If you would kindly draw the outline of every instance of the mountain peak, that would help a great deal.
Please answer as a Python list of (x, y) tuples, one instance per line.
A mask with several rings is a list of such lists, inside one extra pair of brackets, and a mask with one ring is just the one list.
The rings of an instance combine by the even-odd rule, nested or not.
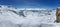
[(3, 5), (0, 5), (0, 9), (17, 9), (15, 7)]

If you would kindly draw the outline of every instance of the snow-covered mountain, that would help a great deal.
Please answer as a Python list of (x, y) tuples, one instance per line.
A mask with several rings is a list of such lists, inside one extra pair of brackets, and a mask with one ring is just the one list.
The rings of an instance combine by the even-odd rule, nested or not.
[[(49, 9), (41, 9), (41, 8), (38, 9), (37, 8), (25, 8), (23, 9), (22, 7), (21, 9), (13, 8), (13, 7), (5, 6), (3, 5), (3, 6), (0, 6), (0, 22), (4, 23), (4, 24), (2, 24), (2, 26), (1, 26), (1, 24), (0, 25), (1, 27), (3, 26), (4, 27), (4, 26), (7, 27), (7, 26), (10, 27), (11, 26), (11, 27), (15, 27), (15, 25), (19, 25), (19, 26), (16, 26), (16, 27), (40, 27), (41, 23), (54, 23), (55, 19), (56, 19), (55, 12), (56, 10), (54, 10), (52, 9), (52, 10), (49, 10)], [(8, 23), (8, 24), (5, 24), (5, 23)], [(10, 23), (9, 21), (11, 21)], [(11, 25), (13, 23), (13, 25)], [(8, 21), (6, 22), (6, 21)], [(6, 26), (6, 25), (8, 25)], [(10, 24), (11, 23), (11, 24)], [(10, 25), (9, 24), (10, 24)], [(9, 25), (9, 26), (8, 26)]]

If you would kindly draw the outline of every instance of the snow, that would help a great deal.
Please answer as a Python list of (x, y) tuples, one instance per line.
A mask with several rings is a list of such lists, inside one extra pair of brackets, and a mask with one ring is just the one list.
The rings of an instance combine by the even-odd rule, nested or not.
[[(44, 10), (46, 9), (36, 10), (29, 10), (25, 9), (27, 10), (23, 10), (12, 8), (8, 8), (4, 9), (3, 7), (1, 8), (0, 9), (0, 20), (1, 24), (0, 22), (0, 27), (20, 27), (18, 26), (23, 27), (59, 27), (60, 24), (55, 23), (53, 22), (57, 19), (56, 18), (55, 14), (56, 10), (46, 10), (48, 9)], [(22, 8), (21, 7), (21, 9), (22, 9)], [(29, 8), (28, 7), (28, 9), (29, 9)], [(35, 9), (35, 8), (34, 7), (34, 9)], [(40, 8), (39, 7), (39, 9), (40, 9)]]
[(43, 23), (42, 22), (41, 27), (60, 27), (60, 23)]
[(5, 20), (6, 21), (1, 21), (0, 23), (0, 27), (20, 27), (18, 25), (13, 23), (13, 22)]

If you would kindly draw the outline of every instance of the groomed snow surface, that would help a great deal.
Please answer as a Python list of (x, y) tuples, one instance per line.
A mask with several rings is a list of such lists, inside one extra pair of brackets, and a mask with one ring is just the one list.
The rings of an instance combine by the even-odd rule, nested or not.
[(15, 11), (17, 10), (11, 10), (7, 9), (3, 10), (5, 9), (0, 9), (0, 27), (60, 27), (60, 24), (56, 23), (54, 23), (55, 19), (56, 21), (55, 10), (19, 10)]

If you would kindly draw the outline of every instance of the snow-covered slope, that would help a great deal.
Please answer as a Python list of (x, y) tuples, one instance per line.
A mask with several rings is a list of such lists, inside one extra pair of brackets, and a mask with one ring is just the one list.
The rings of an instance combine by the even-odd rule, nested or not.
[[(20, 10), (20, 9), (15, 9), (15, 8), (8, 8), (8, 7), (4, 8), (2, 7), (2, 8), (0, 7), (0, 22), (2, 22), (2, 21), (8, 21), (4, 23), (8, 23), (7, 26), (9, 25), (12, 25), (8, 23), (10, 21), (14, 23), (12, 26), (14, 26), (14, 24), (16, 24), (17, 25), (18, 24), (19, 26), (21, 26), (21, 27), (40, 27), (41, 23), (54, 23), (55, 19), (56, 19), (56, 16), (55, 16), (55, 10), (41, 9), (40, 10), (35, 10), (33, 9), (33, 10), (30, 9), (30, 10), (27, 10), (28, 9)], [(4, 25), (3, 23), (2, 25)], [(5, 25), (6, 26), (6, 24)], [(28, 8), (29, 9), (29, 8)]]

